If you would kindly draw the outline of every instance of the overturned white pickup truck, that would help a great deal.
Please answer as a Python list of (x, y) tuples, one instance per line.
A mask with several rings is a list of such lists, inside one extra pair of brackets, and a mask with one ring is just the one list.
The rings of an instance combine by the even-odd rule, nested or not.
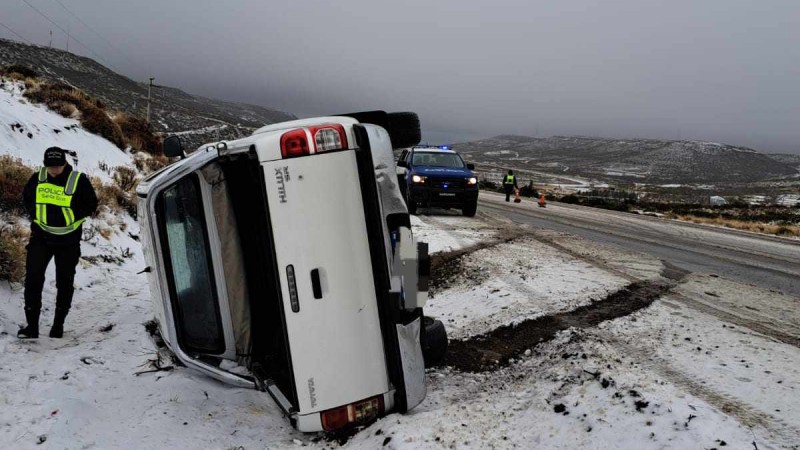
[[(403, 197), (398, 188), (392, 149), (419, 143), (419, 121), (414, 113), (368, 112), (287, 122), (263, 127), (247, 138), (202, 146), (186, 158), (143, 180), (137, 188), (143, 244), (156, 317), (164, 341), (182, 363), (230, 384), (257, 388), (270, 394), (300, 431), (331, 431), (363, 424), (392, 411), (404, 412), (420, 403), (426, 395), (424, 362), (442, 358), (448, 342), (441, 322), (423, 317), (430, 264), (426, 244), (415, 242)], [(184, 155), (178, 137), (165, 140), (167, 156)]]

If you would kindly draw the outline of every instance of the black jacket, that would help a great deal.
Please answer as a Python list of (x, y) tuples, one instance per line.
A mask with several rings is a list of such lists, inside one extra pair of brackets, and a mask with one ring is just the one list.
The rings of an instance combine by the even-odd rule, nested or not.
[[(31, 223), (31, 239), (43, 239), (50, 244), (74, 244), (80, 242), (82, 234), (82, 227), (74, 232), (64, 235), (55, 235), (43, 231), (39, 226), (34, 223), (36, 207), (36, 193), (39, 174), (37, 170), (28, 181), (23, 192), (23, 198)], [(95, 191), (87, 175), (81, 174), (71, 204), (71, 208), (77, 220), (91, 216), (97, 209), (98, 201)], [(65, 226), (66, 222), (59, 207), (48, 205), (47, 213), (48, 225), (59, 227)], [(54, 178), (48, 175), (48, 182), (60, 186), (65, 186), (69, 175), (74, 170), (68, 163), (61, 175)]]

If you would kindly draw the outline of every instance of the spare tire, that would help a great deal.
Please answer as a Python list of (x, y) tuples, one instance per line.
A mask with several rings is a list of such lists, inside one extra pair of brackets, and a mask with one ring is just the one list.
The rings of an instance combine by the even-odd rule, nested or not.
[(432, 318), (425, 316), (423, 317), (424, 335), (422, 341), (422, 347), (424, 362), (426, 368), (435, 366), (443, 361), (447, 351), (448, 341), (446, 331), (442, 322)]
[(388, 113), (388, 130), (393, 149), (413, 147), (421, 142), (421, 128), (419, 118), (417, 114), (412, 112), (395, 112), (393, 113)]

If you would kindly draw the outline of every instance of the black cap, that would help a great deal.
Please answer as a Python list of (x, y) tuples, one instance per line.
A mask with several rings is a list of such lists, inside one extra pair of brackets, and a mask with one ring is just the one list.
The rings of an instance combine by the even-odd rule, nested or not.
[(49, 167), (62, 166), (67, 163), (66, 158), (66, 151), (58, 147), (51, 147), (45, 150), (44, 157), (44, 166)]

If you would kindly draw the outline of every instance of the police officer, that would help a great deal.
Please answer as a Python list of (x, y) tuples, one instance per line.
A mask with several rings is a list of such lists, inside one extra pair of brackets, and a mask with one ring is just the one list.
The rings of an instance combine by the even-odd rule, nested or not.
[(98, 201), (93, 187), (87, 176), (74, 170), (66, 161), (66, 150), (56, 147), (50, 147), (44, 153), (44, 166), (31, 177), (23, 190), (23, 198), (31, 220), (31, 235), (27, 250), (25, 290), (24, 295), (27, 326), (18, 331), (18, 338), (39, 338), (39, 319), (42, 301), (42, 291), (45, 279), (45, 271), (51, 260), (55, 258), (57, 296), (54, 320), (49, 336), (60, 339), (63, 335), (63, 324), (71, 306), (74, 289), (73, 285), (76, 267), (80, 257), (80, 242), (82, 235), (82, 222), (96, 211)]
[(505, 201), (508, 202), (510, 201), (510, 196), (514, 191), (517, 187), (517, 180), (515, 175), (514, 175), (512, 170), (508, 170), (507, 175), (503, 179), (503, 185), (506, 195)]

